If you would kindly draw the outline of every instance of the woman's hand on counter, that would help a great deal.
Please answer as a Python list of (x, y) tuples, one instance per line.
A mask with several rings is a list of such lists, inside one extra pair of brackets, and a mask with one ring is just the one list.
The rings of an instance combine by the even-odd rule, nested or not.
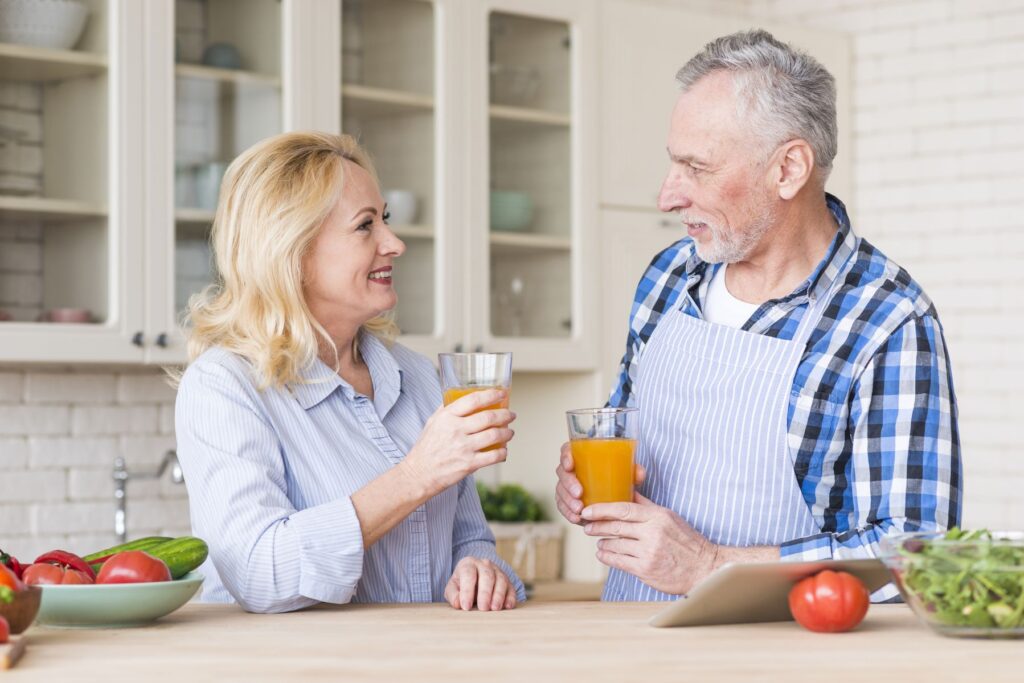
[[(425, 484), (430, 495), (435, 495), (484, 467), (504, 461), (508, 455), (504, 444), (513, 439), (514, 433), (508, 426), (517, 416), (507, 408), (489, 409), (487, 408), (508, 399), (506, 390), (493, 389), (471, 393), (436, 411), (428, 420), (419, 438), (402, 463)], [(503, 446), (489, 451), (483, 449), (499, 444)]]
[(515, 587), (502, 570), (489, 560), (471, 557), (465, 557), (458, 563), (445, 589), (445, 598), (453, 608), (465, 611), (471, 610), (475, 604), (480, 611), (497, 611), (514, 608), (517, 604)]

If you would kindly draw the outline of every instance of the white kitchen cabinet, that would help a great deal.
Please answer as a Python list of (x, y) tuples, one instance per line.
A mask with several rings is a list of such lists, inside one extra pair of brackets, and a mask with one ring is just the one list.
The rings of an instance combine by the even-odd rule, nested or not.
[[(16, 152), (40, 168), (35, 178), (11, 177), (0, 164), (0, 308), (13, 313), (17, 321), (0, 323), (0, 361), (176, 363), (186, 359), (180, 317), (186, 300), (214, 277), (207, 244), (217, 181), (227, 161), (257, 139), (285, 130), (316, 129), (357, 133), (373, 155), (384, 186), (417, 205), (394, 227), (409, 247), (397, 264), (398, 318), (405, 343), (428, 355), (458, 348), (514, 351), (518, 370), (594, 370), (602, 364), (606, 293), (636, 284), (603, 235), (598, 206), (651, 209), (665, 167), (664, 138), (674, 93), (674, 70), (709, 38), (751, 22), (690, 13), (667, 2), (562, 0), (88, 0), (93, 15), (74, 50), (40, 50), (0, 44), (0, 160), (11, 158), (3, 133), (12, 119), (31, 134)], [(835, 71), (842, 95), (849, 91), (848, 42), (829, 33), (803, 31), (800, 41)], [(840, 111), (843, 140), (832, 185), (848, 201), (848, 116)], [(88, 309), (89, 323), (33, 323), (45, 309)], [(39, 102), (35, 124), (3, 109), (11, 96)], [(25, 96), (3, 84), (28, 83)], [(41, 131), (42, 145), (31, 136), (33, 124)]]
[(836, 78), (839, 134), (839, 150), (827, 189), (852, 205), (851, 37), (840, 33), (780, 24), (725, 14), (709, 15), (685, 9), (684, 4), (650, 0), (603, 0), (601, 10), (601, 177), (600, 181), (601, 205), (656, 210), (657, 195), (668, 166), (666, 146), (671, 111), (679, 91), (674, 75), (687, 60), (714, 38), (740, 30), (761, 27), (815, 56)]
[(141, 98), (143, 71), (138, 61), (124, 56), (140, 54), (143, 41), (141, 4), (127, 0), (86, 0), (88, 13), (82, 35), (67, 49), (0, 41), (0, 361), (69, 361), (140, 362), (144, 357), (136, 333), (142, 328), (143, 296), (138, 286), (142, 271), (143, 233), (141, 229), (144, 201)]
[[(151, 363), (174, 363), (185, 359), (184, 339), (177, 324), (187, 299), (214, 277), (206, 243), (215, 198), (209, 190), (226, 162), (255, 139), (283, 130), (314, 128), (356, 135), (369, 150), (390, 200), (394, 229), (408, 247), (396, 264), (397, 318), (406, 344), (427, 355), (455, 349), (512, 350), (519, 370), (592, 369), (597, 359), (597, 322), (593, 286), (596, 245), (595, 101), (596, 7), (584, 0), (479, 2), (475, 0), (262, 0), (242, 3), (235, 0), (157, 0), (147, 4), (146, 25), (155, 34), (146, 46), (147, 216), (145, 360)], [(182, 39), (182, 23), (201, 25), (205, 44), (230, 41), (244, 58), (240, 70), (194, 65), (198, 49)], [(492, 188), (532, 205), (528, 220), (492, 198)], [(206, 11), (205, 23), (181, 13), (197, 3)], [(177, 26), (178, 64), (173, 60), (175, 38), (168, 26)], [(511, 215), (491, 216), (492, 204)], [(500, 57), (504, 75), (491, 76)]]

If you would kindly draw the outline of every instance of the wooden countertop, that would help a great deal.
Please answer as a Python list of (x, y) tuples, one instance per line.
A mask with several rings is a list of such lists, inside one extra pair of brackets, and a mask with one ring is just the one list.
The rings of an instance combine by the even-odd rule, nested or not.
[(148, 627), (114, 630), (65, 630), (34, 626), (29, 631), (28, 651), (14, 669), (0, 674), (1, 681), (170, 681), (188, 683), (205, 680), (446, 681), (525, 681), (630, 682), (637, 681), (839, 681), (1021, 681), (1024, 668), (1024, 641), (953, 640), (930, 633), (901, 605), (875, 605), (856, 632), (834, 635), (813, 634), (792, 623), (664, 629), (649, 628), (645, 621), (664, 606), (651, 603), (546, 602), (540, 600), (503, 613), (457, 612), (445, 605), (322, 606), (300, 612), (277, 615), (250, 615), (233, 606), (191, 604)]

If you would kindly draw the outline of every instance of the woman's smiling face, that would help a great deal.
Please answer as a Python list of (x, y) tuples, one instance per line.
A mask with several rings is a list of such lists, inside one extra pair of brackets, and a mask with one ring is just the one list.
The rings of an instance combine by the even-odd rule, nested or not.
[(370, 173), (355, 163), (343, 159), (343, 189), (341, 195), (322, 225), (303, 260), (304, 292), (309, 309), (321, 324), (330, 327), (337, 322), (360, 325), (394, 307), (398, 299), (392, 283), (393, 260), (404, 252), (405, 244), (389, 229), (387, 210), (376, 183)]

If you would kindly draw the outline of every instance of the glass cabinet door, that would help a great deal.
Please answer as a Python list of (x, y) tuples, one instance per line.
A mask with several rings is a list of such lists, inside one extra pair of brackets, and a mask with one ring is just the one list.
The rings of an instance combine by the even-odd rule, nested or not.
[[(123, 113), (119, 109), (125, 78), (118, 92), (114, 92), (109, 45), (115, 41), (112, 5), (105, 0), (89, 0), (79, 3), (56, 4), (45, 11), (54, 13), (46, 20), (32, 21), (32, 13), (13, 14), (0, 25), (0, 330), (9, 341), (37, 333), (18, 323), (46, 323), (47, 335), (83, 334), (97, 341), (102, 334), (117, 335), (128, 314), (115, 287), (122, 262), (117, 225), (111, 217), (127, 218), (121, 207), (112, 207), (113, 190), (124, 168), (111, 169), (111, 150), (122, 147), (110, 123)], [(104, 353), (96, 349), (83, 354), (77, 348), (63, 355), (38, 348), (41, 359), (97, 359)], [(107, 356), (119, 359), (121, 351), (111, 349)], [(5, 358), (11, 359), (11, 344), (6, 344)], [(132, 352), (131, 346), (123, 347), (126, 360)]]
[(371, 155), (381, 182), (381, 188), (390, 216), (390, 226), (406, 245), (406, 253), (395, 262), (394, 281), (398, 297), (396, 320), (404, 336), (431, 337), (438, 335), (439, 289), (436, 283), (441, 215), (438, 207), (435, 169), (440, 164), (434, 142), (437, 125), (435, 82), (435, 26), (437, 7), (430, 0), (342, 0), (341, 36), (342, 112), (341, 131), (358, 139)]
[(282, 131), (281, 68), (281, 3), (277, 0), (175, 0), (174, 62), (174, 196), (175, 234), (174, 257), (174, 308), (179, 314), (186, 309), (189, 298), (210, 283), (215, 277), (209, 242), (209, 232), (218, 200), (221, 181), (229, 163), (250, 145)]
[(594, 275), (592, 248), (585, 235), (594, 234), (596, 198), (592, 177), (594, 165), (591, 125), (582, 115), (594, 93), (592, 63), (580, 50), (591, 50), (592, 5), (579, 1), (542, 2), (535, 0), (482, 0), (472, 23), (477, 36), (473, 71), (476, 85), (474, 118), (482, 149), (473, 153), (473, 195), (476, 206), (471, 217), (474, 256), (469, 263), (487, 289), (473, 302), (474, 347), (517, 351), (517, 366), (538, 369), (591, 367), (596, 360), (593, 326), (593, 288), (585, 285)]
[(571, 53), (570, 25), (563, 21), (526, 17), (503, 11), (491, 11), (488, 26), (489, 179), (488, 208), (490, 283), (490, 334), (495, 337), (567, 338), (572, 334), (572, 178), (570, 97), (572, 92), (570, 65)]

